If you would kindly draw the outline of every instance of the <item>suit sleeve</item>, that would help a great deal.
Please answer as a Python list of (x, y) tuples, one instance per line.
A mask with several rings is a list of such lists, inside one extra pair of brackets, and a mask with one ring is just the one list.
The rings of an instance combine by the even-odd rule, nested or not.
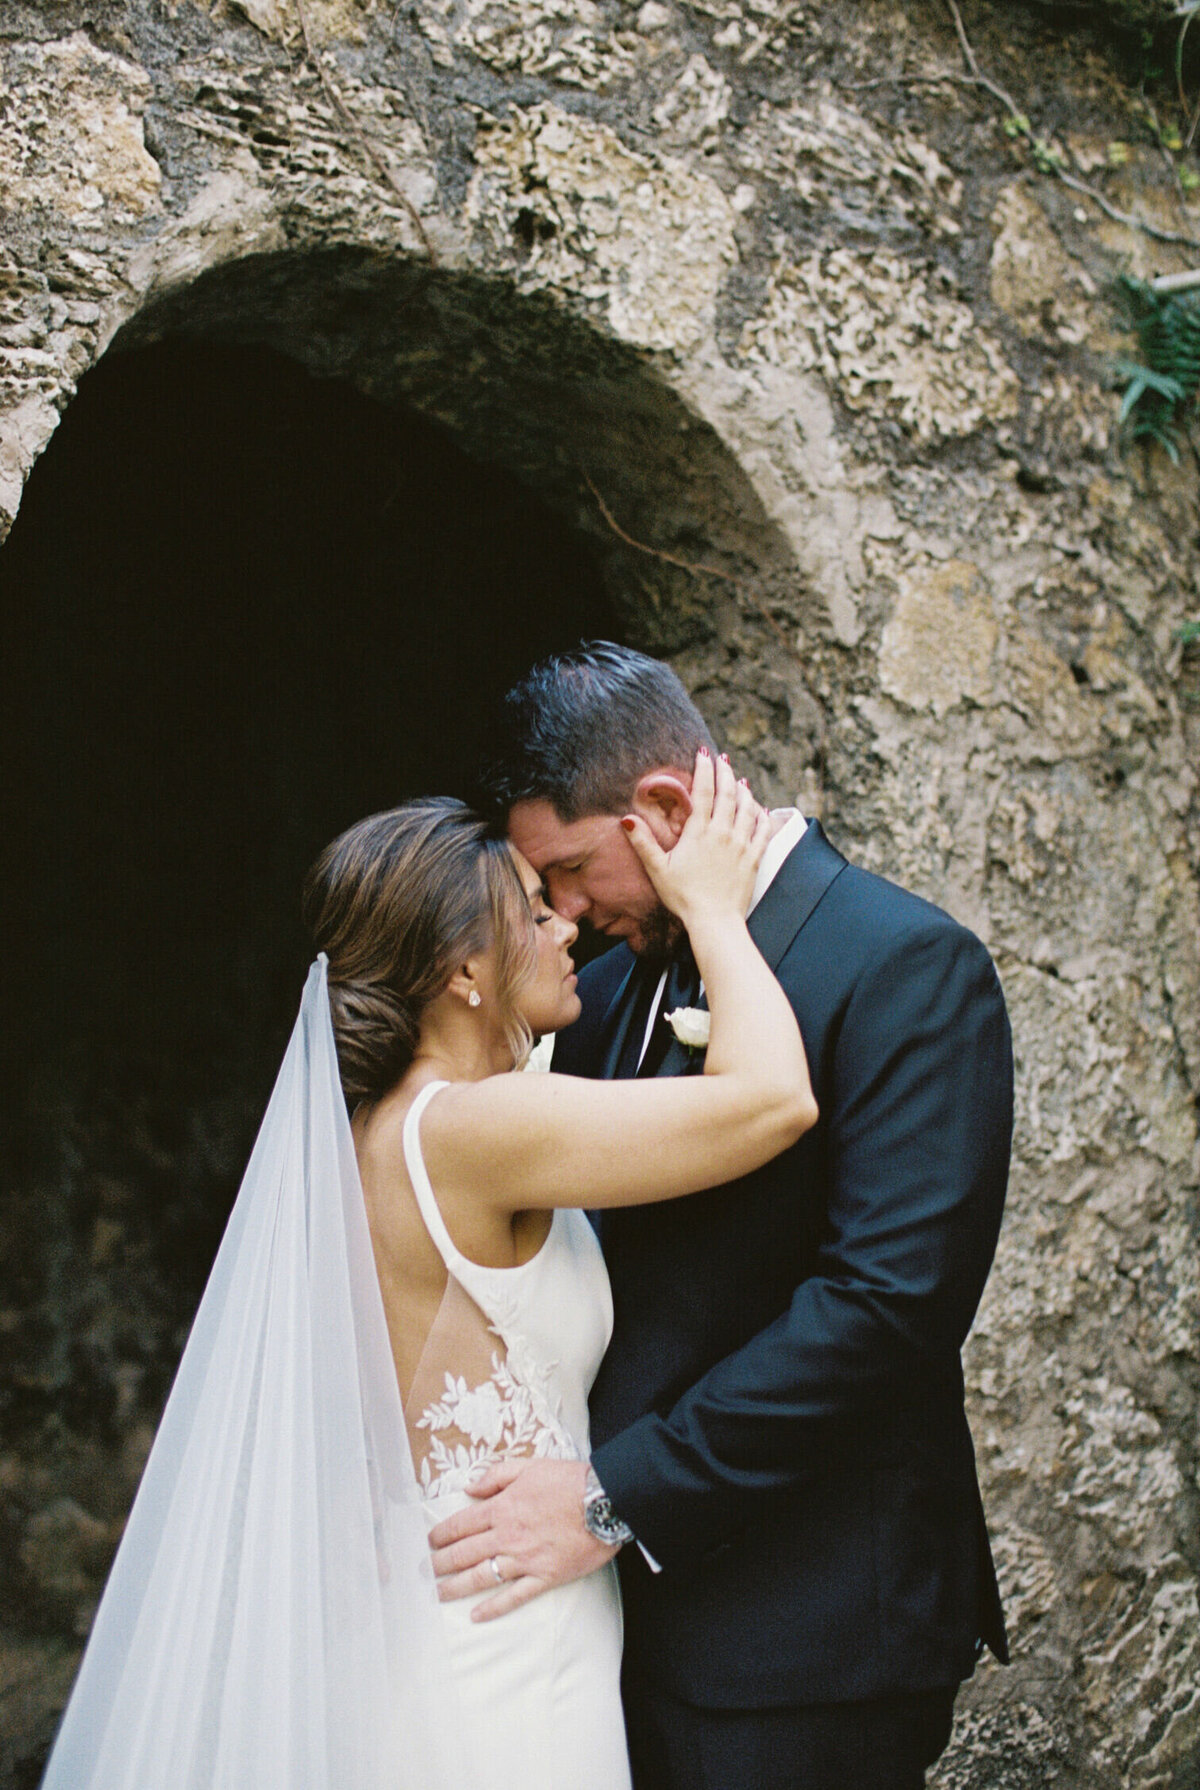
[(754, 1520), (755, 1509), (819, 1470), (825, 1453), (842, 1449), (896, 1403), (960, 1375), (959, 1352), (978, 1303), (995, 1248), (1006, 1185), (1012, 1114), (1011, 1041), (1003, 999), (991, 959), (973, 935), (946, 922), (909, 937), (867, 966), (855, 985), (821, 1074), (828, 1186), (825, 1228), (814, 1273), (798, 1286), (786, 1313), (691, 1387), (668, 1413), (645, 1415), (595, 1452), (594, 1463), (614, 1506), (666, 1569), (685, 1566), (732, 1538)]

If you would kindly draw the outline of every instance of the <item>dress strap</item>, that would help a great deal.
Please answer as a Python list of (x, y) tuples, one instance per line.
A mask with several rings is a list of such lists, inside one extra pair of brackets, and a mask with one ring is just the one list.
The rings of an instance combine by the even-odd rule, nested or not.
[(402, 1144), (406, 1166), (420, 1212), (432, 1239), (448, 1267), (455, 1267), (464, 1260), (452, 1241), (439, 1209), (424, 1161), (419, 1138), (420, 1120), (432, 1097), (450, 1083), (440, 1080), (426, 1084), (415, 1097), (405, 1118), (402, 1133)]

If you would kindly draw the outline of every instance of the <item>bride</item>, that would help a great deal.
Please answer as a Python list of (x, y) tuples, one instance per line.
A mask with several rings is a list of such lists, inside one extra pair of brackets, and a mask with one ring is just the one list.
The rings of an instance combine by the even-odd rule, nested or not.
[[(507, 1072), (525, 1061), (531, 1040), (570, 1024), (580, 1012), (569, 950), (577, 930), (548, 907), (536, 872), (457, 801), (426, 799), (362, 822), (329, 846), (309, 877), (306, 908), (318, 950), (291, 1043), (177, 1376), (49, 1765), (43, 1790), (628, 1790), (619, 1694), (620, 1608), (612, 1563), (540, 1596), (495, 1556), (476, 1569), (474, 1597), (439, 1604), (425, 1540), (429, 1530), (467, 1503), (472, 1476), (500, 1461), (558, 1458), (587, 1463), (587, 1396), (612, 1328), (611, 1294), (587, 1210), (671, 1199), (736, 1179), (787, 1147), (817, 1118), (802, 1044), (790, 1005), (750, 939), (745, 920), (768, 821), (724, 761), (697, 758), (690, 818), (669, 854), (633, 815), (622, 823), (659, 896), (686, 928), (712, 1016), (703, 1073), (612, 1084)], [(580, 1498), (580, 1540), (595, 1551)]]

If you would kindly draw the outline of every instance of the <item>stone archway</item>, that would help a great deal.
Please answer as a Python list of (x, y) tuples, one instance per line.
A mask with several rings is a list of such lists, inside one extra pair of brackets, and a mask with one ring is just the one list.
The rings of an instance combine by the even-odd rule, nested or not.
[[(358, 0), (97, 1), (16, 12), (0, 47), (8, 108), (0, 159), (0, 538), (78, 380), (107, 348), (183, 337), (268, 346), (434, 419), (474, 455), (504, 461), (599, 553), (606, 595), (628, 636), (669, 654), (769, 796), (798, 796), (854, 858), (936, 900), (981, 933), (996, 958), (1013, 1013), (1021, 1090), (1011, 1195), (999, 1256), (966, 1356), (968, 1395), (1015, 1645), (1013, 1670), (978, 1673), (936, 1778), (943, 1790), (989, 1782), (1132, 1790), (1193, 1780), (1198, 1741), (1196, 1103), (1200, 1066), (1197, 656), (1180, 635), (1197, 611), (1196, 467), (1124, 452), (1104, 368), (1116, 273), (1185, 271), (1195, 253), (1116, 222), (1124, 208), (1181, 229), (1176, 174), (1138, 121), (1129, 168), (1110, 167), (1108, 146), (1131, 139), (1130, 94), (1079, 35), (1047, 27), (1048, 9), (975, 0), (965, 24), (982, 68), (1010, 83), (1033, 129), (1118, 203), (1106, 216), (1008, 135), (994, 91), (966, 83), (950, 12), (908, 0), (819, 7), (776, 4), (488, 7)], [(0, 1728), (31, 1730), (21, 1703), (73, 1647), (60, 1624), (29, 1654), (0, 1650)], [(62, 1484), (49, 1474), (24, 1507), (0, 1459), (0, 1519), (15, 1550)], [(86, 1523), (61, 1552), (95, 1582)], [(604, 519), (597, 492), (620, 529), (669, 558), (627, 547)], [(55, 1261), (64, 1284), (82, 1257), (59, 1240)]]
[[(751, 593), (747, 611), (762, 621), (761, 604), (774, 588), (795, 600), (798, 557), (779, 520), (771, 518), (740, 456), (683, 388), (668, 382), (651, 356), (578, 318), (548, 294), (518, 294), (510, 280), (438, 267), (361, 248), (337, 247), (297, 254), (272, 250), (227, 261), (148, 299), (112, 338), (116, 351), (164, 338), (266, 344), (294, 357), (321, 376), (341, 377), (382, 402), (407, 404), (444, 427), (472, 456), (503, 466), (604, 545), (608, 586), (636, 633), (662, 651), (678, 650), (711, 629), (712, 598), (696, 603), (697, 565)], [(638, 556), (629, 535), (658, 551)], [(810, 532), (823, 520), (810, 502)]]
[[(63, 1071), (102, 1042), (99, 1015), (154, 1038), (172, 1007), (227, 1005), (233, 989), (257, 1012), (253, 985), (296, 970), (298, 878), (321, 842), (353, 817), (421, 790), (466, 791), (492, 700), (533, 654), (617, 627), (591, 546), (507, 474), (469, 459), (436, 427), (335, 380), (318, 380), (273, 350), (174, 340), (107, 356), (89, 376), (36, 474), (0, 567), (8, 630), (3, 706), (11, 759), (21, 769), (7, 799), (25, 870), (5, 891), (8, 936), (23, 938), (18, 1031), (39, 1035)], [(272, 912), (273, 948), (254, 917)]]

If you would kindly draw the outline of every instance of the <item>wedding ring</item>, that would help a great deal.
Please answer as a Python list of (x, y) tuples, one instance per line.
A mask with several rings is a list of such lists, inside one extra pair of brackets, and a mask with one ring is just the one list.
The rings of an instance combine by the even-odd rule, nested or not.
[(504, 1577), (499, 1567), (498, 1556), (491, 1556), (488, 1561), (488, 1565), (497, 1584), (501, 1585), (505, 1583)]

